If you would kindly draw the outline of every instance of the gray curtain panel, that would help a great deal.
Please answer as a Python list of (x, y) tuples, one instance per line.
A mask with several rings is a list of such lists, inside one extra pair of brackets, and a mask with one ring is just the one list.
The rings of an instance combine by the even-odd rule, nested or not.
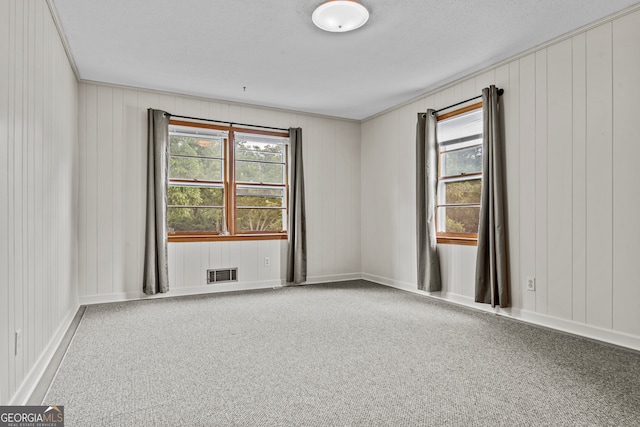
[(509, 297), (506, 201), (504, 178), (505, 172), (503, 158), (502, 114), (498, 89), (493, 85), (482, 90), (484, 123), (483, 156), (483, 183), (482, 187), (476, 270), (476, 276), (475, 301), (502, 307), (508, 307), (510, 303)]
[(430, 109), (425, 113), (418, 113), (416, 136), (416, 191), (417, 243), (417, 276), (418, 289), (432, 292), (441, 290), (441, 280), (439, 256), (437, 246), (435, 220), (437, 182), (438, 178), (438, 155), (436, 133), (437, 120), (434, 110)]
[(290, 128), (289, 133), (290, 159), (291, 157), (290, 168), (291, 173), (288, 215), (288, 245), (286, 281), (289, 283), (298, 284), (306, 282), (307, 276), (306, 220), (302, 146), (302, 128)]
[(168, 149), (168, 127), (170, 115), (164, 111), (148, 109), (148, 132), (147, 175), (146, 220), (145, 251), (143, 281), (143, 290), (145, 294), (165, 293), (169, 291), (167, 221)]

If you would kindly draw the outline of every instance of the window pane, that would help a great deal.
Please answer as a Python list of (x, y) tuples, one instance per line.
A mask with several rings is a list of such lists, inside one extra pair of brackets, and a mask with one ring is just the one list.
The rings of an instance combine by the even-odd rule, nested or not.
[(171, 156), (170, 159), (170, 178), (175, 179), (193, 179), (211, 181), (222, 181), (223, 161), (219, 160), (200, 158), (176, 157)]
[(169, 232), (189, 232), (196, 231), (219, 232), (223, 229), (223, 208), (182, 208), (170, 207), (167, 209), (168, 219), (168, 224)]
[(480, 206), (476, 207), (438, 207), (438, 232), (461, 233), (477, 233), (478, 230)]
[(277, 144), (259, 143), (248, 141), (236, 140), (236, 160), (249, 160), (265, 162), (271, 162), (284, 163), (284, 144)]
[(284, 177), (285, 165), (272, 163), (264, 163), (241, 161), (236, 161), (236, 181), (241, 182), (264, 183), (269, 183), (282, 184), (285, 182)]
[(284, 209), (274, 209), (263, 208), (259, 209), (238, 209), (236, 213), (236, 229), (241, 232), (252, 231), (277, 232), (282, 231), (284, 228), (283, 223)]
[(223, 139), (219, 138), (206, 136), (206, 135), (195, 137), (179, 135), (170, 135), (170, 155), (183, 155), (205, 157), (223, 158)]
[[(471, 204), (480, 203), (481, 197), (482, 182), (479, 178), (472, 180), (465, 180), (450, 182), (440, 182), (440, 187), (439, 192), (441, 196), (444, 195), (444, 200), (440, 199), (440, 204)], [(444, 186), (444, 193), (442, 193), (443, 188)]]
[(223, 207), (223, 188), (200, 187), (190, 186), (178, 186), (170, 185), (168, 188), (168, 206), (214, 206)]
[(254, 206), (267, 207), (277, 207), (279, 208), (284, 207), (284, 195), (285, 193), (283, 188), (246, 187), (242, 186), (237, 186), (237, 194), (236, 205), (239, 207), (250, 207)]
[(475, 146), (464, 149), (441, 153), (441, 165), (440, 163), (441, 172), (440, 176), (455, 176), (464, 174), (477, 173), (482, 172), (482, 146)]
[(285, 145), (288, 139), (281, 137), (244, 133), (235, 133), (235, 154), (237, 160), (248, 160), (264, 162), (269, 162), (284, 163), (285, 159)]
[(437, 134), (438, 142), (445, 145), (449, 142), (462, 139), (474, 135), (481, 135), (483, 132), (483, 123), (482, 119), (483, 113), (483, 109), (478, 109), (449, 118), (438, 122), (437, 127)]

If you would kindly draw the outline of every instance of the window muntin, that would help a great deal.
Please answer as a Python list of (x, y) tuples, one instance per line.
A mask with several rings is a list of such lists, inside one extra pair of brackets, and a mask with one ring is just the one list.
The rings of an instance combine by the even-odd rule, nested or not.
[(251, 130), (244, 132), (229, 127), (196, 123), (171, 121), (169, 129), (169, 179), (167, 209), (170, 241), (254, 238), (286, 238), (286, 229), (288, 170), (288, 139), (286, 133)]
[(461, 109), (459, 115), (454, 112), (448, 113), (444, 119), (439, 119), (437, 131), (439, 154), (436, 223), (437, 238), (440, 243), (472, 243), (477, 240), (482, 182), (482, 141), (483, 125), (481, 104), (476, 104), (470, 112), (468, 108)]

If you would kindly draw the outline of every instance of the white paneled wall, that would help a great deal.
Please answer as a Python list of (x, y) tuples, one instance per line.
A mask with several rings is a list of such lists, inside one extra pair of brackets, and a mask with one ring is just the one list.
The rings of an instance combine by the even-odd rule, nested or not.
[[(37, 0), (3, 0), (0, 4), (0, 156), (0, 404), (23, 403), (39, 374), (46, 364), (78, 307), (76, 263), (77, 181), (77, 81), (70, 66), (46, 2)], [(16, 353), (15, 333), (19, 329), (22, 333), (22, 349)]]
[[(141, 297), (144, 228), (147, 108), (162, 109), (174, 114), (277, 127), (302, 127), (307, 209), (309, 282), (360, 277), (360, 123), (168, 94), (81, 82), (79, 92), (80, 188), (79, 259), (79, 292), (81, 301), (88, 303)], [(237, 242), (169, 243), (170, 295), (247, 288), (279, 286), (285, 277), (286, 241), (241, 241)], [(206, 285), (206, 268), (238, 267), (239, 284)], [(271, 267), (264, 266), (264, 257), (270, 257)]]
[[(415, 165), (414, 154), (416, 113), (431, 108), (437, 109), (481, 93), (482, 88), (492, 84), (505, 89), (503, 100), (505, 118), (508, 203), (510, 237), (512, 308), (501, 313), (634, 347), (640, 349), (640, 288), (636, 270), (640, 254), (640, 189), (640, 169), (636, 165), (640, 152), (640, 10), (632, 12), (564, 39), (427, 96), (411, 104), (364, 122), (362, 126), (362, 265), (364, 277), (383, 283), (407, 289), (416, 289), (415, 254)], [(440, 244), (444, 288), (440, 297), (476, 306), (486, 306), (473, 303), (476, 248)], [(527, 277), (536, 277), (536, 292), (526, 291), (524, 286)]]

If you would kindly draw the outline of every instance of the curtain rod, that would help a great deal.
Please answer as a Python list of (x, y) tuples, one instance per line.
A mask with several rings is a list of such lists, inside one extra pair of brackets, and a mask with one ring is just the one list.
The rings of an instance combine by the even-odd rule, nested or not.
[(256, 125), (226, 121), (224, 121), (209, 119), (193, 117), (179, 115), (175, 115), (168, 113), (170, 117), (173, 117), (194, 120), (203, 121), (216, 123), (227, 124), (231, 126), (236, 125), (258, 128), (266, 129), (283, 131), (285, 132), (289, 132), (289, 129), (280, 128)]
[[(442, 111), (465, 103), (482, 97), (482, 95), (478, 95), (480, 96), (473, 97), (469, 99), (453, 104), (435, 111), (432, 114), (434, 115)], [(498, 95), (500, 96), (504, 93), (504, 89), (498, 89)]]

